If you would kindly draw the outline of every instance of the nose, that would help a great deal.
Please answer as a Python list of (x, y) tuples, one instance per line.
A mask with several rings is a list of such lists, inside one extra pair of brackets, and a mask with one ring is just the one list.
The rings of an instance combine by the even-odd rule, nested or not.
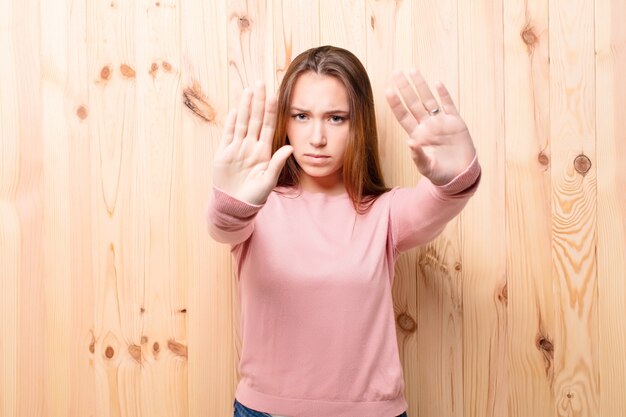
[(326, 145), (326, 138), (324, 130), (322, 121), (317, 121), (313, 123), (312, 131), (310, 138), (310, 144), (315, 147), (321, 147)]

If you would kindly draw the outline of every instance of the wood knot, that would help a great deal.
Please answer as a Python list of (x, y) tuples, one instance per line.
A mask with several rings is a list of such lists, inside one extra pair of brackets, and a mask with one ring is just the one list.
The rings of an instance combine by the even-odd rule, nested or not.
[(537, 348), (550, 354), (552, 354), (552, 353), (554, 349), (553, 345), (551, 341), (545, 337), (541, 336), (539, 336), (536, 342)]
[(183, 94), (184, 105), (189, 108), (194, 114), (203, 120), (209, 122), (215, 121), (216, 112), (212, 106), (208, 102), (201, 90), (199, 85), (194, 82), (193, 86), (184, 89)]
[(526, 29), (522, 31), (521, 36), (522, 38), (524, 43), (530, 47), (532, 47), (537, 43), (537, 39), (538, 39), (532, 28), (526, 28)]
[(167, 72), (171, 72), (172, 68), (171, 64), (169, 62), (165, 61), (162, 62), (163, 69)]
[(105, 350), (105, 356), (109, 359), (110, 359), (114, 356), (115, 352), (113, 348), (111, 346), (107, 346), (107, 347)]
[(147, 343), (148, 339), (145, 335), (143, 336), (141, 336), (141, 342), (139, 343), (143, 344)]
[(86, 107), (82, 105), (78, 107), (76, 113), (78, 117), (82, 120), (83, 120), (88, 116), (88, 112)]
[(142, 307), (144, 306), (140, 307), (140, 313), (145, 313), (145, 311), (146, 311), (144, 307)]
[(546, 166), (548, 166), (550, 161), (548, 156), (547, 156), (543, 151), (539, 153), (538, 157), (538, 161), (541, 165)]
[(414, 319), (407, 314), (405, 313), (400, 313), (397, 318), (397, 322), (399, 327), (406, 332), (414, 332), (416, 328), (416, 323)]
[(169, 340), (168, 343), (168, 347), (170, 351), (179, 356), (187, 358), (187, 346), (184, 345), (174, 340)]
[(136, 345), (134, 344), (130, 344), (128, 348), (129, 353), (133, 359), (137, 362), (141, 364), (141, 346)]
[(103, 67), (100, 72), (100, 77), (105, 80), (109, 80), (111, 76), (111, 71), (110, 66), (107, 65)]
[(133, 68), (126, 64), (121, 64), (120, 66), (120, 70), (123, 76), (127, 78), (134, 78), (136, 74), (135, 70)]
[(372, 15), (370, 19), (370, 24), (373, 31), (375, 28), (375, 22), (376, 20), (374, 15)]
[(180, 308), (179, 313), (187, 313), (187, 309), (185, 308), (181, 309)]
[(89, 346), (89, 350), (92, 355), (95, 351), (95, 341), (92, 341)]
[(574, 397), (574, 393), (572, 392), (568, 392), (566, 395), (567, 398), (570, 399)]
[(155, 354), (159, 352), (160, 350), (160, 346), (158, 342), (155, 342), (153, 345), (153, 350)]
[(505, 304), (505, 305), (508, 304), (508, 285), (506, 284), (505, 283), (498, 294), (498, 297), (499, 301)]
[(158, 64), (155, 62), (154, 61), (151, 65), (149, 73), (153, 78), (156, 76), (156, 72), (158, 71)]
[(238, 21), (238, 24), (241, 31), (244, 31), (249, 30), (250, 24), (250, 20), (246, 17), (240, 17)]
[(456, 262), (454, 266), (455, 271), (460, 272), (462, 269), (462, 264), (460, 262)]
[(113, 0), (110, 4), (111, 9), (112, 8), (115, 8), (116, 6), (116, 4)]
[(576, 157), (574, 161), (574, 166), (577, 172), (584, 176), (590, 169), (591, 167), (591, 162), (589, 158), (583, 154), (581, 154)]

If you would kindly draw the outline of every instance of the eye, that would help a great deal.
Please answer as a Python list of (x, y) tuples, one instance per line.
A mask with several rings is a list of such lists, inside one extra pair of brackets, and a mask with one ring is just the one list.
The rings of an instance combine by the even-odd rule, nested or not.
[(293, 114), (292, 117), (292, 118), (298, 121), (300, 121), (305, 120), (306, 116), (305, 114), (301, 113), (297, 114)]
[(345, 117), (333, 115), (330, 118), (333, 123), (338, 124), (343, 123), (346, 119)]

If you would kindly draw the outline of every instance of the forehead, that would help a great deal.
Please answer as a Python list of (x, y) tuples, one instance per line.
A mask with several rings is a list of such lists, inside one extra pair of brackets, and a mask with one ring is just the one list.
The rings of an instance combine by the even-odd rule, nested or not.
[(291, 106), (303, 109), (328, 109), (328, 108), (348, 110), (349, 106), (347, 89), (337, 78), (309, 71), (302, 74), (298, 77), (292, 91), (291, 98)]

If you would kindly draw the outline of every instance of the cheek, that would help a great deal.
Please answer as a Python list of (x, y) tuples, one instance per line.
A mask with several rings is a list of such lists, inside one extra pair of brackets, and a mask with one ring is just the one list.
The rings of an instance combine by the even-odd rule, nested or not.
[(296, 126), (290, 125), (288, 123), (286, 130), (286, 135), (287, 135), (289, 139), (289, 143), (293, 146), (297, 146), (299, 144), (300, 140), (299, 140), (302, 135), (301, 134)]
[(342, 133), (338, 136), (336, 141), (337, 145), (337, 149), (342, 153), (340, 154), (345, 154), (346, 151), (348, 147), (349, 139), (349, 131), (347, 130), (344, 132), (340, 132)]

